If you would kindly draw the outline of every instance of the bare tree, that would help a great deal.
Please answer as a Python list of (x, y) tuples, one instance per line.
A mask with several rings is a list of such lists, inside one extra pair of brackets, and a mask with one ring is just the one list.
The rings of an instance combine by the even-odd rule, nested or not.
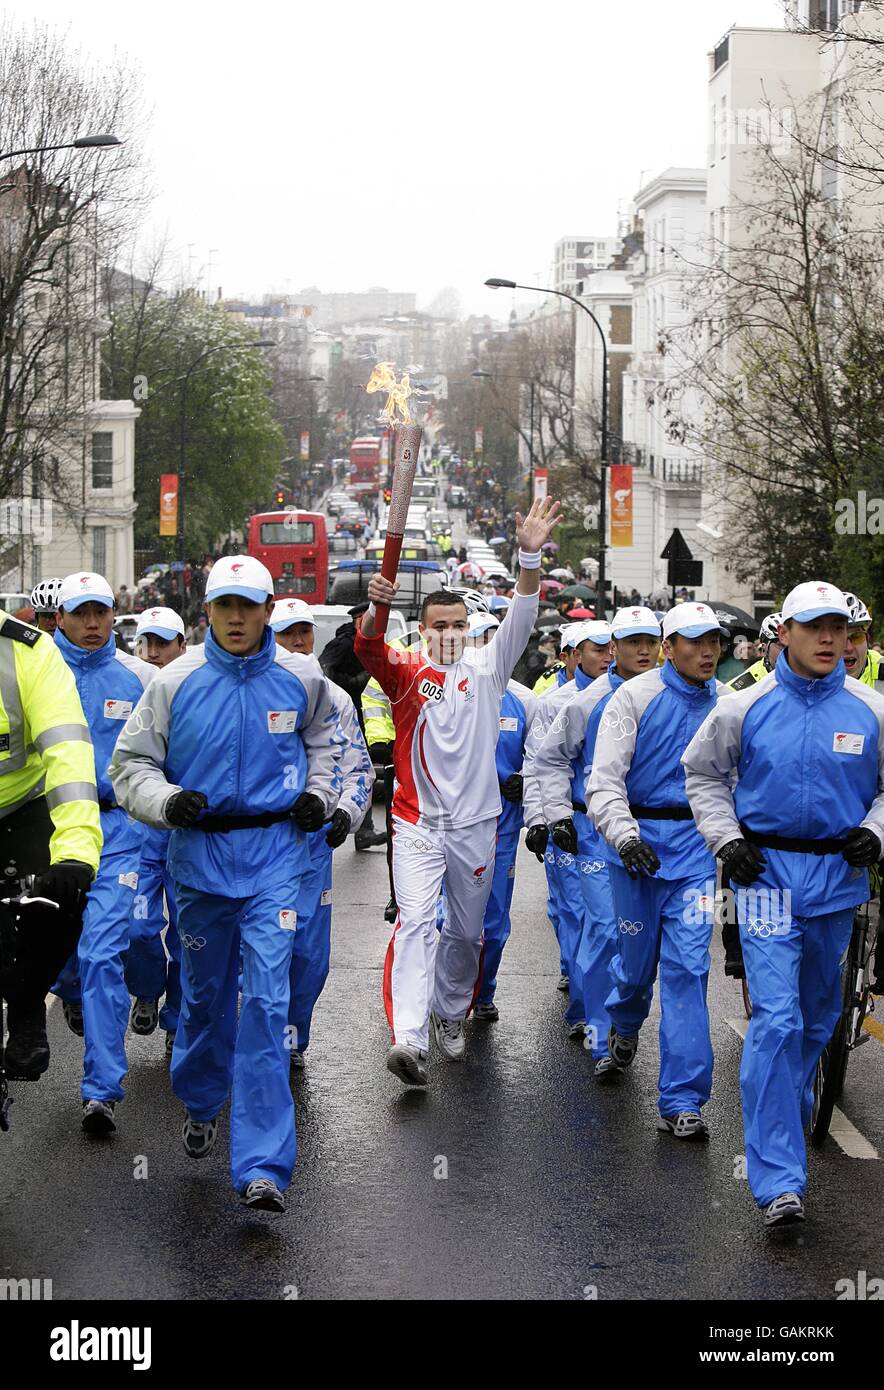
[[(69, 462), (83, 458), (90, 405), (99, 396), (98, 342), (104, 327), (98, 270), (104, 238), (116, 238), (136, 223), (147, 196), (140, 144), (142, 118), (137, 75), (122, 61), (103, 69), (92, 67), (56, 33), (38, 25), (18, 29), (7, 21), (0, 29), (0, 157), (0, 202), (0, 493), (6, 497), (41, 496), (66, 504), (78, 501)], [(49, 149), (88, 135), (114, 133), (125, 143), (115, 149)]]
[[(729, 209), (729, 243), (709, 246), (711, 262), (692, 283), (690, 313), (685, 326), (662, 337), (659, 350), (673, 358), (677, 369), (659, 392), (671, 438), (690, 446), (705, 462), (708, 490), (723, 504), (730, 567), (741, 581), (760, 580), (781, 594), (802, 577), (823, 572), (836, 578), (835, 505), (865, 475), (884, 447), (884, 320), (880, 291), (884, 263), (880, 230), (865, 212), (857, 225), (848, 206), (830, 198), (825, 177), (830, 96), (791, 109), (796, 136), (786, 149), (774, 142), (757, 149), (752, 198)], [(684, 409), (687, 395), (698, 394), (700, 409)]]

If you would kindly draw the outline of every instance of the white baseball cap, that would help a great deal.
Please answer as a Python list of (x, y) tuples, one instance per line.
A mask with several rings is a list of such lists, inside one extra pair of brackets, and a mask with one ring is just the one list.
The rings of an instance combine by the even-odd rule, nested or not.
[(302, 600), (291, 598), (283, 598), (275, 603), (270, 615), (270, 626), (274, 632), (280, 632), (297, 623), (309, 623), (316, 626), (316, 619), (308, 605)]
[(706, 633), (714, 631), (726, 633), (711, 607), (704, 603), (686, 602), (674, 606), (665, 614), (663, 622), (663, 637), (667, 638), (677, 633), (687, 638), (696, 638)]
[(660, 624), (653, 611), (646, 607), (639, 606), (622, 608), (615, 613), (611, 626), (613, 638), (619, 639), (634, 635), (647, 635), (660, 637), (661, 633)]
[(600, 646), (605, 646), (610, 642), (612, 633), (610, 625), (602, 620), (584, 620), (566, 625), (561, 631), (561, 649), (578, 647), (582, 642), (589, 640)]
[(207, 580), (205, 599), (207, 603), (226, 595), (237, 595), (258, 603), (263, 603), (274, 594), (273, 580), (267, 568), (253, 556), (222, 556), (213, 565)]
[(170, 608), (164, 607), (154, 607), (141, 613), (138, 617), (135, 634), (136, 638), (148, 634), (156, 635), (167, 641), (178, 635), (183, 637), (185, 633), (184, 623), (180, 615)]
[(500, 626), (498, 619), (489, 613), (480, 613), (470, 614), (468, 620), (468, 636), (473, 637), (478, 636), (492, 628), (496, 628)]
[(58, 606), (69, 612), (76, 610), (83, 603), (91, 601), (100, 603), (112, 609), (115, 601), (113, 592), (107, 580), (102, 576), (93, 572), (78, 572), (67, 576), (62, 580), (58, 600)]
[(781, 615), (783, 623), (789, 618), (804, 623), (825, 615), (840, 615), (850, 620), (850, 613), (845, 596), (841, 590), (830, 584), (824, 582), (810, 581), (798, 585), (788, 594), (783, 604)]

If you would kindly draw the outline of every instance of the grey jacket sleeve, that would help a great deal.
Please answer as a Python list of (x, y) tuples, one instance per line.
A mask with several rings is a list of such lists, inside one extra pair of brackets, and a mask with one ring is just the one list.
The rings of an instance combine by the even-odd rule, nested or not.
[(743, 837), (735, 809), (733, 794), (741, 748), (742, 726), (746, 711), (759, 695), (759, 684), (745, 692), (730, 692), (729, 697), (717, 704), (697, 731), (680, 759), (685, 769), (686, 793), (695, 822), (708, 848), (714, 855), (725, 843)]
[(639, 828), (629, 809), (626, 781), (631, 765), (640, 719), (651, 700), (663, 690), (658, 670), (634, 678), (619, 687), (607, 705), (599, 726), (595, 747), (592, 773), (587, 784), (589, 816), (613, 849), (619, 849), (626, 840), (640, 837)]
[(345, 691), (331, 683), (331, 690), (337, 707), (342, 733), (346, 742), (342, 757), (342, 787), (337, 809), (344, 810), (349, 815), (352, 829), (358, 829), (364, 819), (371, 802), (371, 792), (375, 777), (374, 768), (360, 728), (352, 699)]
[(527, 827), (546, 824), (539, 781), (537, 777), (535, 764), (537, 752), (542, 744), (554, 716), (556, 702), (548, 696), (535, 697), (535, 709), (526, 737), (523, 764), (523, 817)]
[(205, 661), (204, 649), (200, 647), (187, 652), (151, 679), (117, 740), (109, 771), (117, 802), (135, 819), (157, 828), (172, 828), (163, 815), (170, 796), (183, 789), (166, 781), (165, 770), (172, 699), (185, 677)]
[(576, 692), (574, 697), (558, 709), (534, 758), (534, 774), (538, 781), (545, 820), (550, 826), (559, 820), (570, 818), (573, 813), (571, 794), (571, 762), (577, 756), (585, 737), (589, 708), (588, 702), (580, 697), (586, 692)]
[(324, 805), (327, 818), (336, 809), (343, 790), (343, 761), (347, 740), (342, 728), (331, 685), (314, 658), (285, 652), (277, 647), (276, 660), (295, 674), (303, 686), (307, 696), (307, 709), (299, 731), (307, 758), (307, 776), (304, 791), (320, 798)]

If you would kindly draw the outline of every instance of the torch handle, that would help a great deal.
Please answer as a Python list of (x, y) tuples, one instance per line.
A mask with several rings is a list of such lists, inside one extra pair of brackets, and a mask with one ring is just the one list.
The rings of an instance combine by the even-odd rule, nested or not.
[[(421, 442), (422, 432), (419, 426), (401, 426), (396, 435), (396, 454), (391, 485), (391, 495), (384, 549), (380, 575), (391, 582), (395, 582)], [(386, 630), (390, 606), (378, 603), (374, 626), (375, 633), (381, 636)]]

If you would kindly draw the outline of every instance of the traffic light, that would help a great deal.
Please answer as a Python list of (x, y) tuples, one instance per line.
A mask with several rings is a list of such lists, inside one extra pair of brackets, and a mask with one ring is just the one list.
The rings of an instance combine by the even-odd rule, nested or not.
[(277, 507), (282, 507), (285, 502), (285, 491), (281, 488), (278, 487), (274, 495), (274, 502)]
[(385, 486), (383, 493), (384, 503), (389, 505), (391, 498), (391, 489), (389, 486)]

